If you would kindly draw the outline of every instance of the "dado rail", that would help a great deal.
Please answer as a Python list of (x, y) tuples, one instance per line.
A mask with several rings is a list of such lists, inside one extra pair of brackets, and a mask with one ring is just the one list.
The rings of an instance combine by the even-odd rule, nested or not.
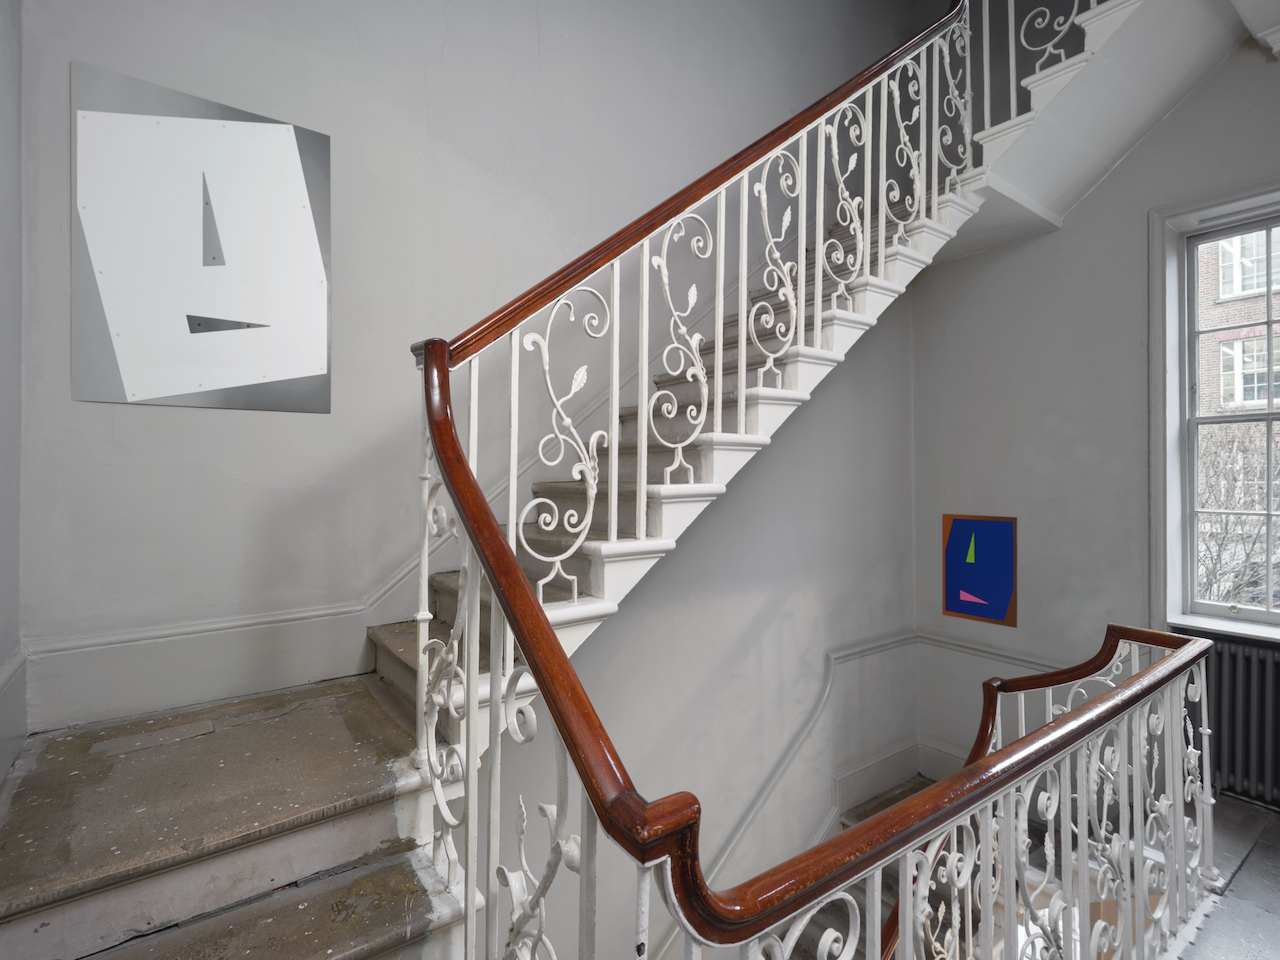
[[(1076, 669), (987, 685), (982, 729), (966, 768), (865, 822), (735, 888), (713, 892), (700, 864), (698, 801), (686, 792), (648, 802), (636, 791), (568, 658), (679, 536), (968, 218), (981, 202), (989, 167), (1140, 2), (1033, 4), (957, 2), (932, 28), (456, 339), (417, 344), (426, 400), (416, 763), (433, 787), (435, 861), (462, 903), (490, 907), (463, 911), (464, 957), (554, 959), (550, 891), (562, 869), (578, 874), (578, 956), (596, 955), (596, 847), (600, 828), (637, 863), (635, 956), (650, 954), (650, 889), (655, 883), (693, 958), (705, 947), (739, 945), (745, 957), (839, 957), (1153, 957), (1168, 944), (1214, 882), (1203, 661), (1209, 642), (1111, 626), (1099, 656)], [(502, 810), (503, 753), (536, 735), (535, 692), (554, 721), (559, 765), (557, 803), (538, 807), (551, 832), (551, 853), (540, 873), (526, 862), (526, 810)], [(569, 827), (570, 760), (582, 784), (582, 823)], [(517, 850), (499, 849), (503, 816), (517, 818)], [(450, 386), (456, 374), (467, 400), (455, 409)], [(485, 753), (486, 807), (481, 808), (481, 758)]]

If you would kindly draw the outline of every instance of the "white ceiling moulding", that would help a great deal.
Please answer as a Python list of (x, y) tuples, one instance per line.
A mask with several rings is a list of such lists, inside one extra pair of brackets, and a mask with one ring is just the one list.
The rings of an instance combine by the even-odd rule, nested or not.
[(328, 413), (330, 392), (329, 137), (296, 126), (267, 119), (75, 62), (72, 66), (72, 396), (77, 400)]
[(1255, 38), (1269, 48), (1275, 56), (1280, 57), (1280, 4), (1273, 0), (1231, 0), (1246, 27)]

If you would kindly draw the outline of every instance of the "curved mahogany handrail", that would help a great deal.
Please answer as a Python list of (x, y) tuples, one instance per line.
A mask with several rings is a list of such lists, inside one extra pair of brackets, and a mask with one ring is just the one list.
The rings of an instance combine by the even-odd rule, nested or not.
[[(1020, 692), (1075, 682), (1092, 676), (1107, 666), (1115, 655), (1122, 640), (1129, 640), (1176, 650), (1178, 644), (1172, 642), (1171, 635), (1146, 629), (1125, 627), (1110, 624), (1107, 628), (1102, 647), (1091, 659), (1080, 664), (1058, 670), (1008, 679), (992, 678), (983, 683), (983, 709), (977, 736), (965, 763), (966, 767), (987, 754), (994, 734), (999, 693)], [(882, 960), (889, 960), (897, 944), (899, 904), (895, 904), (882, 930)]]
[(428, 422), (441, 476), (568, 751), (605, 832), (638, 862), (649, 864), (670, 857), (670, 876), (676, 904), (688, 926), (710, 943), (739, 943), (764, 931), (875, 866), (919, 845), (956, 816), (956, 804), (976, 806), (1051, 757), (1080, 743), (1206, 655), (1213, 641), (1160, 635), (1176, 652), (1079, 708), (825, 842), (729, 890), (710, 891), (701, 870), (698, 847), (700, 804), (686, 791), (648, 802), (635, 788), (470, 469), (457, 436), (450, 396), (448, 343), (437, 338), (420, 345)]
[(966, 765), (974, 762), (988, 752), (994, 734), (999, 694), (1022, 692), (1076, 682), (1096, 674), (1108, 665), (1116, 654), (1121, 641), (1126, 640), (1173, 649), (1179, 645), (1172, 642), (1173, 635), (1140, 628), (1122, 627), (1111, 623), (1107, 629), (1102, 647), (1096, 655), (1084, 663), (1054, 671), (1008, 679), (992, 678), (983, 682), (983, 708), (978, 733), (966, 761)]
[(899, 63), (913, 55), (960, 19), (966, 0), (952, 0), (947, 12), (932, 25), (900, 48), (886, 56), (752, 144), (522, 294), (449, 342), (449, 365), (454, 368), (518, 326), (524, 320), (657, 230), (671, 219), (702, 200), (799, 133), (811, 123)]

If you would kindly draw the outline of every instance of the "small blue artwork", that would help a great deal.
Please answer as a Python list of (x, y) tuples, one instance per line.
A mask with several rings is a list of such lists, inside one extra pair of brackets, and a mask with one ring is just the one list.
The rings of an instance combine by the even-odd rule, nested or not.
[(1016, 627), (1016, 518), (957, 515), (944, 515), (944, 614)]

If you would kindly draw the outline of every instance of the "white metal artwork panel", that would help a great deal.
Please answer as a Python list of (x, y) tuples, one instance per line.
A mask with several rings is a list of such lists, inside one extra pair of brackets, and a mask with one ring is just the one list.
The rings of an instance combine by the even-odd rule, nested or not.
[(328, 370), (328, 284), (293, 127), (285, 124), (105, 112), (77, 111), (77, 209), (128, 402), (326, 374)]

